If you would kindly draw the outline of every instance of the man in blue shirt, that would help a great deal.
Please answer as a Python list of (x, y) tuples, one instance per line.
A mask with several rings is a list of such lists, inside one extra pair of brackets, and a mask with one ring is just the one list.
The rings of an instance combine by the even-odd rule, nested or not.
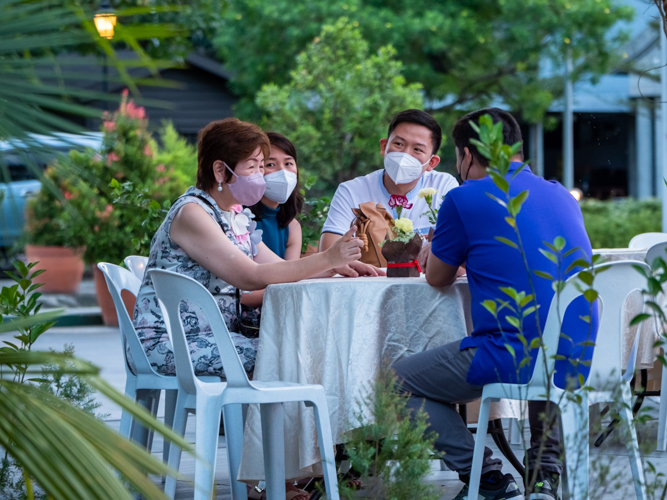
[[(523, 141), (517, 121), (508, 113), (495, 107), (467, 114), (456, 123), (452, 134), (456, 148), (457, 168), (464, 183), (447, 194), (442, 204), (431, 245), (422, 258), (428, 283), (437, 287), (448, 286), (455, 280), (458, 267), (465, 264), (471, 295), (471, 312), (474, 328), (472, 336), (407, 358), (394, 365), (404, 390), (411, 395), (409, 407), (417, 409), (424, 405), (431, 428), (439, 435), (435, 444), (449, 468), (457, 472), (466, 485), (455, 499), (462, 500), (466, 498), (475, 441), (454, 407), (459, 403), (467, 403), (480, 398), (484, 384), (499, 382), (526, 383), (530, 378), (538, 349), (527, 351), (518, 336), (519, 330), (507, 321), (508, 309), (495, 318), (481, 303), (486, 300), (513, 300), (501, 291), (500, 287), (511, 287), (528, 295), (535, 290), (539, 323), (543, 329), (554, 292), (551, 281), (529, 274), (519, 251), (496, 239), (500, 237), (516, 242), (515, 230), (505, 221), (508, 211), (488, 195), (504, 199), (504, 194), (487, 174), (488, 162), (469, 140), (479, 138), (469, 122), (478, 123), (481, 115), (490, 114), (494, 123), (503, 122), (504, 143), (510, 145)], [(512, 197), (525, 190), (530, 191), (516, 220), (530, 270), (547, 272), (554, 276), (567, 277), (565, 271), (574, 260), (582, 258), (590, 261), (592, 252), (579, 206), (569, 192), (558, 183), (546, 181), (535, 175), (524, 164), (521, 150), (513, 159), (507, 178)], [(538, 470), (538, 479), (533, 488), (529, 500), (556, 499), (561, 469), (560, 435), (557, 426), (545, 430), (545, 423), (554, 420), (547, 403), (529, 403), (531, 435), (531, 448), (528, 452), (530, 470)], [(594, 340), (596, 330), (580, 317), (594, 317), (588, 303), (581, 297), (568, 308), (562, 329), (573, 341), (559, 343), (559, 353), (571, 357), (582, 357), (581, 341)], [(501, 472), (502, 463), (486, 448), (480, 493), (485, 500), (500, 500), (523, 497), (512, 476)], [(570, 249), (578, 249), (566, 258), (560, 269), (538, 251), (546, 242), (553, 242), (558, 235), (566, 240), (565, 254)], [(528, 344), (539, 335), (534, 311), (523, 319), (523, 334)], [(571, 362), (557, 362), (557, 383), (561, 385), (576, 372)], [(592, 352), (584, 352), (583, 357), (590, 359)], [(551, 420), (543, 418), (546, 412), (551, 414)], [(520, 366), (525, 357), (531, 361)], [(511, 179), (518, 168), (521, 172)]]

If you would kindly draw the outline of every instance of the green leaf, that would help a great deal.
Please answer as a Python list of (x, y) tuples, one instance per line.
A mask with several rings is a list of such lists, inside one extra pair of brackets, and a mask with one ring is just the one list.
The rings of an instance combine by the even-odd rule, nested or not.
[(552, 281), (554, 281), (555, 278), (551, 275), (548, 273), (542, 271), (538, 271), (536, 270), (532, 272), (534, 273), (534, 274), (542, 278)]
[(495, 317), (496, 315), (496, 304), (493, 300), (487, 299), (482, 302), (483, 307), (487, 310)]
[(566, 242), (564, 238), (560, 236), (557, 236), (554, 240), (553, 244), (557, 251), (561, 251), (565, 248)]
[(531, 306), (523, 311), (522, 316), (523, 314), (523, 318), (525, 318), (537, 310), (537, 307), (533, 306)]
[(518, 328), (520, 327), (520, 323), (519, 319), (513, 316), (509, 316), (509, 315), (505, 317), (505, 318), (508, 323), (516, 328)]
[(574, 248), (573, 248), (564, 253), (563, 256), (564, 259), (575, 253), (577, 251), (581, 249), (580, 247), (576, 247)]
[(592, 286), (594, 281), (594, 277), (590, 272), (586, 271), (580, 271), (577, 276), (578, 276), (578, 279), (590, 287), (591, 286)]
[(505, 208), (507, 208), (507, 206), (506, 202), (489, 193), (486, 193), (487, 196), (492, 199)]
[(566, 270), (566, 274), (568, 274), (575, 269), (575, 268), (580, 267), (585, 269), (590, 267), (590, 263), (587, 261), (583, 259), (577, 259), (568, 266)]
[(515, 249), (518, 249), (518, 245), (512, 241), (506, 238), (497, 236), (496, 235), (495, 239)]
[(587, 289), (583, 294), (586, 299), (589, 303), (593, 303), (598, 297), (598, 292), (592, 289)]
[(512, 357), (516, 359), (516, 354), (514, 349), (510, 344), (506, 343), (504, 345), (505, 347)]
[(558, 264), (558, 261), (556, 256), (552, 253), (548, 251), (541, 248), (540, 247), (539, 251), (552, 262), (555, 264)]
[(641, 323), (646, 320), (651, 318), (652, 316), (646, 313), (642, 313), (637, 315), (630, 321), (630, 326), (633, 326)]

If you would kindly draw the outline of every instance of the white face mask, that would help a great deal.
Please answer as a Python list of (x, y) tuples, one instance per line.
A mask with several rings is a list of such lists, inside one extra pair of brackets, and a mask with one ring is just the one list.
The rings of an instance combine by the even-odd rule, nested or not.
[(287, 170), (281, 170), (265, 175), (264, 177), (266, 188), (264, 195), (269, 199), (280, 204), (285, 203), (291, 195), (297, 184), (298, 179), (296, 174)]
[(395, 184), (407, 184), (419, 178), (422, 174), (422, 168), (429, 163), (433, 155), (429, 159), (426, 163), (422, 164), (414, 157), (407, 153), (399, 152), (388, 152), (389, 143), (387, 143), (384, 159), (384, 168), (389, 176)]

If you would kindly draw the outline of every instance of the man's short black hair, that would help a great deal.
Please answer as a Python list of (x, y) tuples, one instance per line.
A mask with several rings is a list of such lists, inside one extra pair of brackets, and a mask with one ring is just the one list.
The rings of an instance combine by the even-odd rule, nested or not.
[[(471, 143), (471, 139), (479, 139), (478, 135), (470, 125), (471, 121), (478, 125), (480, 117), (486, 114), (490, 115), (494, 123), (503, 122), (503, 142), (507, 145), (512, 145), (518, 142), (523, 142), (521, 130), (516, 120), (509, 112), (496, 108), (485, 108), (467, 114), (458, 120), (453, 128), (452, 135), (455, 145), (461, 155), (464, 153), (464, 148), (468, 148), (476, 160), (483, 166), (488, 166), (488, 159), (481, 155), (475, 146)], [(523, 161), (523, 145), (518, 153)]]
[(388, 140), (389, 138), (397, 126), (402, 123), (413, 123), (427, 128), (431, 131), (432, 147), (433, 145), (432, 154), (435, 155), (441, 146), (442, 138), (442, 131), (440, 126), (436, 120), (429, 114), (424, 111), (416, 109), (409, 109), (396, 114), (390, 123), (388, 131), (387, 138)]

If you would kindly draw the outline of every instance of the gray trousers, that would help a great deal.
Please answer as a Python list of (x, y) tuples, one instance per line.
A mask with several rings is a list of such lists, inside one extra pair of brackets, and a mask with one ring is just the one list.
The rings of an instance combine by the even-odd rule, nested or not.
[[(408, 407), (416, 411), (422, 407), (429, 416), (429, 430), (437, 434), (435, 445), (436, 450), (443, 453), (442, 457), (449, 469), (458, 472), (460, 476), (469, 476), (474, 452), (474, 438), (458, 413), (455, 405), (469, 403), (481, 397), (483, 386), (472, 385), (465, 381), (477, 348), (459, 349), (461, 340), (402, 359), (393, 366), (399, 380), (399, 391), (410, 394)], [(548, 407), (545, 402), (529, 402), (529, 419), (531, 434), (531, 447), (528, 451), (529, 470), (533, 471), (537, 465), (542, 470), (561, 474), (562, 470), (559, 426), (555, 424), (542, 444), (545, 420), (543, 416)], [(495, 470), (501, 470), (502, 464), (500, 459), (492, 457), (492, 451), (486, 446), (482, 474)]]

